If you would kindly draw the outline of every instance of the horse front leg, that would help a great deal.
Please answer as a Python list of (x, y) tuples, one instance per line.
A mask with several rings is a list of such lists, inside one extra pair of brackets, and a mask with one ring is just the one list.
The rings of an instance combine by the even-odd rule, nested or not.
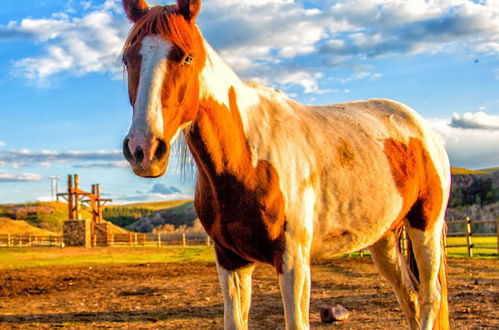
[[(224, 299), (224, 329), (248, 329), (248, 318), (251, 300), (251, 288), (252, 274), (255, 266), (253, 263), (243, 262), (234, 259), (232, 264), (227, 258), (227, 253), (221, 254), (219, 249), (217, 249), (217, 268), (222, 291)], [(234, 270), (234, 265), (237, 265)], [(233, 270), (228, 270), (228, 268)]]
[(286, 323), (286, 329), (290, 330), (299, 329), (309, 329), (309, 313), (310, 291), (311, 281), (310, 274), (309, 251), (305, 249), (297, 249), (291, 254), (285, 256), (281, 274), (279, 274), (279, 281), (284, 308)]

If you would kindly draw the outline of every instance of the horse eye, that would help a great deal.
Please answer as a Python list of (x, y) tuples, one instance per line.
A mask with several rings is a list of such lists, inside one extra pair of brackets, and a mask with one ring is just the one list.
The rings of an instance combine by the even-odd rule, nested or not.
[(194, 58), (193, 54), (189, 54), (189, 55), (185, 57), (182, 63), (184, 65), (191, 65), (193, 63), (194, 59)]
[(128, 63), (126, 58), (124, 57), (123, 56), (122, 61), (123, 65), (126, 67), (128, 67)]

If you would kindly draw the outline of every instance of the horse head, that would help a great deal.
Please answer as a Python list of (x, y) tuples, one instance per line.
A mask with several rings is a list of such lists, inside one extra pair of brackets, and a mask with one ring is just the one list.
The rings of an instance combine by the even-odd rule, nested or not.
[(205, 61), (205, 51), (202, 37), (194, 22), (200, 10), (200, 0), (180, 0), (174, 5), (149, 7), (145, 0), (123, 0), (123, 5), (128, 17), (134, 24), (123, 49), (123, 63), (128, 74), (128, 86), (130, 102), (133, 108), (133, 116), (131, 128), (123, 143), (123, 153), (136, 175), (143, 177), (159, 177), (165, 173), (172, 143), (181, 131), (192, 123), (197, 115), (199, 104), (199, 76)]

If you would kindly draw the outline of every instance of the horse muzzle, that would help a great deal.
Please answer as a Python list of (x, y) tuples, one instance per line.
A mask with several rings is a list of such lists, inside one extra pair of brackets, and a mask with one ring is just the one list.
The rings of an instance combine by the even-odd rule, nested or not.
[(156, 178), (162, 176), (166, 171), (169, 157), (170, 149), (167, 143), (162, 138), (140, 139), (134, 138), (134, 136), (128, 135), (123, 142), (123, 154), (126, 160), (129, 162), (134, 173), (138, 176), (146, 178)]

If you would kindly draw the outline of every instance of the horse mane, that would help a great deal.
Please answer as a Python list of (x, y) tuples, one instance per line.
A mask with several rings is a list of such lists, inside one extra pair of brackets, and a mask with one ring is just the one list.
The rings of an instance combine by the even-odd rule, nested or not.
[(176, 168), (180, 173), (181, 178), (184, 180), (195, 176), (197, 167), (195, 162), (190, 151), (184, 134), (188, 135), (189, 135), (190, 131), (190, 127), (186, 127), (183, 134), (179, 134), (172, 147), (172, 151), (177, 158)]
[(135, 44), (146, 36), (151, 35), (158, 35), (165, 39), (173, 43), (185, 53), (196, 52), (197, 48), (202, 46), (202, 41), (199, 33), (196, 33), (196, 25), (186, 20), (184, 16), (179, 11), (177, 5), (168, 5), (166, 6), (156, 6), (151, 8), (134, 24), (124, 45), (123, 50)]

